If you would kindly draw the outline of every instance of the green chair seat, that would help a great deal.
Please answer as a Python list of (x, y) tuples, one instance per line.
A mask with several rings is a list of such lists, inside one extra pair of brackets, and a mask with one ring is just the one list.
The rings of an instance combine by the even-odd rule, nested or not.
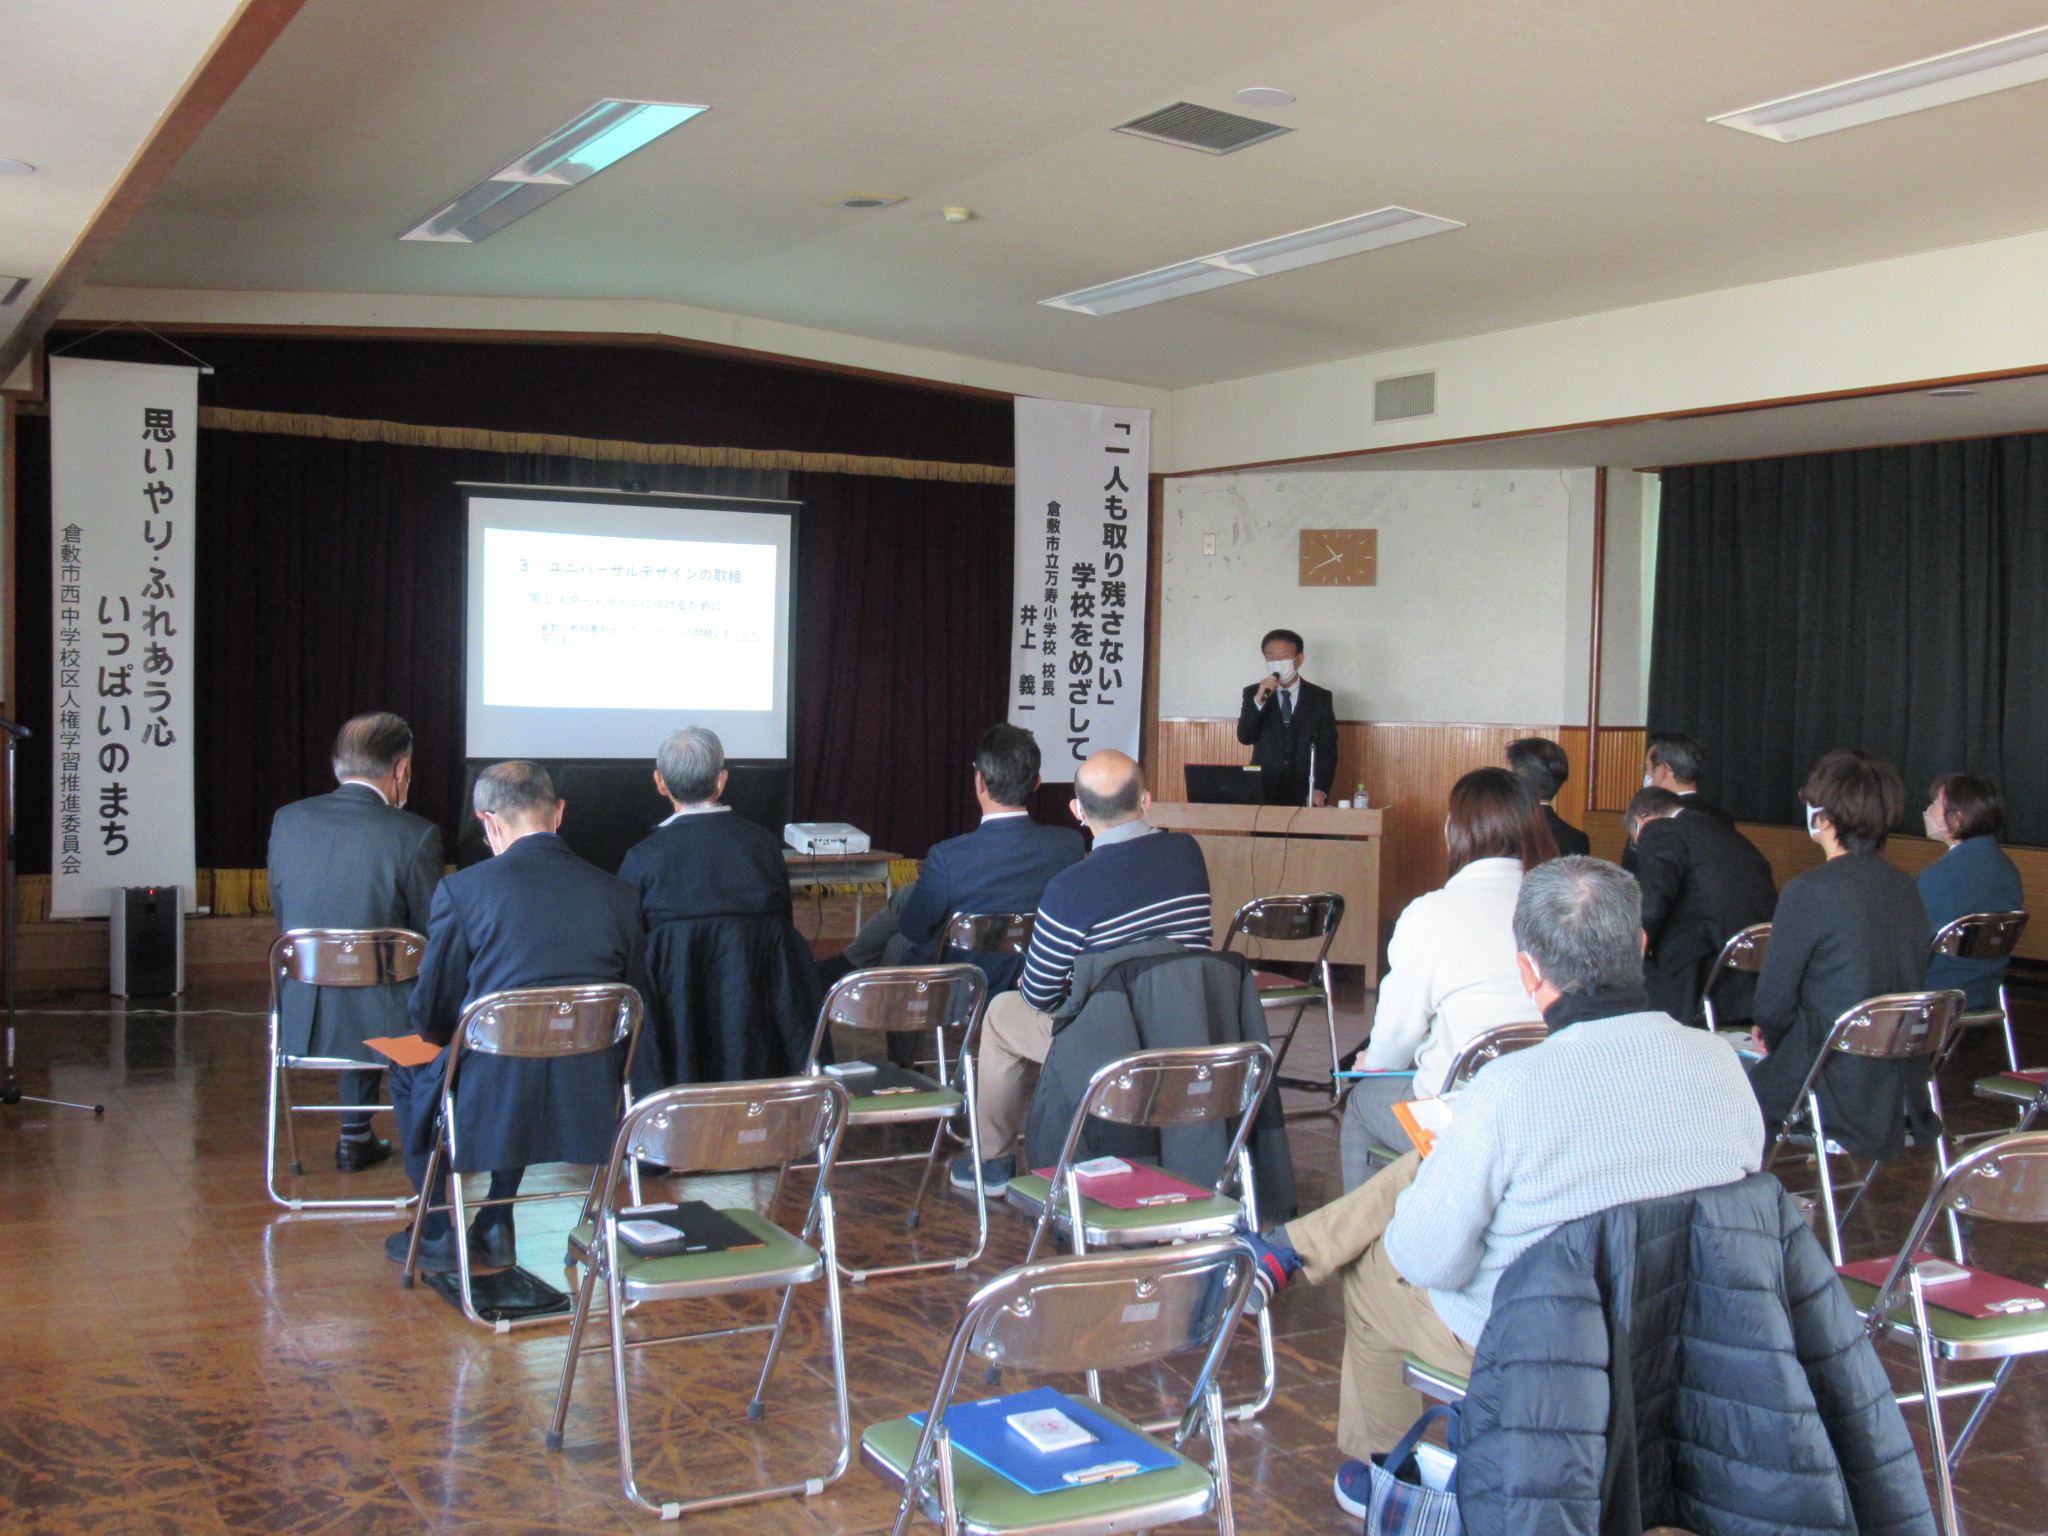
[(2023, 1105), (2031, 1104), (2041, 1090), (2041, 1085), (2001, 1075), (1995, 1075), (1977, 1079), (1973, 1085), (1973, 1092), (1977, 1098)]
[[(1937, 1342), (1944, 1345), (1983, 1345), (2038, 1337), (2048, 1346), (2048, 1313), (2034, 1312), (1975, 1318), (1937, 1306), (1930, 1299), (1927, 1310), (1930, 1330)], [(1859, 1313), (1866, 1313), (1877, 1294), (1878, 1286), (1844, 1276), (1841, 1282)], [(1910, 1325), (1910, 1309), (1902, 1305), (1891, 1316)]]
[[(1214, 1481), (1205, 1467), (1179, 1456), (1175, 1466), (1111, 1481), (1043, 1494), (1031, 1494), (962, 1452), (953, 1455), (956, 1501), (966, 1527), (972, 1531), (1001, 1532), (1071, 1524), (1085, 1527), (1140, 1508), (1159, 1511), (1127, 1528), (1138, 1529), (1199, 1517), (1207, 1511), (1214, 1497)], [(863, 1458), (900, 1488), (921, 1437), (921, 1427), (905, 1417), (870, 1426), (862, 1434)], [(1088, 1408), (1133, 1433), (1142, 1433), (1136, 1425), (1104, 1406), (1090, 1403)]]
[(1452, 1370), (1431, 1364), (1411, 1352), (1404, 1358), (1403, 1373), (1405, 1381), (1425, 1394), (1443, 1401), (1454, 1402), (1462, 1400), (1469, 1388), (1469, 1377)]
[[(619, 1254), (622, 1286), (630, 1300), (671, 1299), (702, 1291), (777, 1288), (814, 1278), (822, 1260), (819, 1252), (750, 1208), (724, 1208), (721, 1213), (762, 1240), (762, 1247), (647, 1258), (633, 1254), (621, 1242)], [(594, 1223), (582, 1223), (568, 1234), (572, 1253), (587, 1252), (597, 1236)]]
[[(1225, 1196), (1213, 1196), (1177, 1203), (1121, 1210), (1083, 1196), (1083, 1218), (1091, 1244), (1165, 1240), (1159, 1229), (1179, 1231), (1195, 1226), (1225, 1230), (1239, 1219), (1243, 1208), (1238, 1200)], [(1006, 1189), (1011, 1203), (1035, 1217), (1052, 1191), (1049, 1179), (1034, 1173), (1012, 1178)], [(1064, 1201), (1056, 1207), (1055, 1221), (1064, 1220)]]

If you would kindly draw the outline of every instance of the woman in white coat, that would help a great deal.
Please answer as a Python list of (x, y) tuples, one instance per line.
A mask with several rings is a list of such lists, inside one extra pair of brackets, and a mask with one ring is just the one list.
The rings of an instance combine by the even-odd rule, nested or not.
[(1402, 912), (1392, 935), (1372, 1028), (1358, 1066), (1368, 1072), (1395, 1074), (1355, 1080), (1340, 1128), (1340, 1156), (1345, 1190), (1365, 1181), (1380, 1165), (1369, 1152), (1375, 1142), (1403, 1152), (1413, 1144), (1391, 1109), (1395, 1103), (1437, 1094), (1454, 1057), (1471, 1039), (1502, 1024), (1540, 1021), (1541, 1015), (1520, 981), (1511, 926), (1524, 871), (1557, 856), (1555, 845), (1532, 792), (1504, 768), (1480, 768), (1461, 777), (1451, 791), (1445, 830), (1450, 876), (1443, 888), (1417, 898)]

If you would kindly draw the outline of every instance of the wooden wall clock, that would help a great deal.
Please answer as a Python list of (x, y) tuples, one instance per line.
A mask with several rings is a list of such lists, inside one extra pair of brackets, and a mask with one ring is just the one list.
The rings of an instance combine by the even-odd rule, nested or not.
[(1376, 561), (1377, 529), (1302, 529), (1299, 534), (1299, 565), (1298, 586), (1376, 586)]

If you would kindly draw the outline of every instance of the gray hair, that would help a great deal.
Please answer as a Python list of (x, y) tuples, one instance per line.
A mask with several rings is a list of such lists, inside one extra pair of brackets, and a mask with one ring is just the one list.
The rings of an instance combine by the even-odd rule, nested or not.
[(472, 800), (475, 812), (524, 821), (551, 811), (559, 799), (547, 770), (539, 764), (528, 760), (513, 760), (499, 763), (479, 773), (474, 784)]
[(664, 739), (657, 752), (656, 765), (669, 796), (680, 804), (699, 804), (711, 800), (717, 792), (717, 782), (726, 762), (720, 738), (708, 728), (692, 725), (679, 728)]
[(1564, 994), (1642, 985), (1640, 889), (1635, 879), (1612, 863), (1579, 854), (1555, 859), (1537, 866), (1524, 875), (1513, 917), (1516, 949), (1534, 959), (1546, 982)]
[(376, 712), (356, 716), (347, 721), (337, 735), (332, 754), (332, 766), (337, 782), (354, 778), (381, 779), (391, 772), (400, 758), (410, 755), (413, 749), (413, 735), (409, 726), (400, 716), (387, 712)]

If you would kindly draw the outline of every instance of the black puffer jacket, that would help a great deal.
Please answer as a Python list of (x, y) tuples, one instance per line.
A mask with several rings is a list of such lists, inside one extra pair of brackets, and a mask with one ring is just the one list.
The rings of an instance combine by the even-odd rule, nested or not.
[(1935, 1525), (1918, 1461), (1886, 1375), (1826, 1255), (1775, 1178), (1761, 1173), (1717, 1188), (1615, 1208), (1566, 1224), (1521, 1256), (1502, 1277), (1477, 1352), (1465, 1406), (1458, 1486), (1465, 1536), (1631, 1536), (1664, 1523), (1709, 1536), (1934, 1536)]

